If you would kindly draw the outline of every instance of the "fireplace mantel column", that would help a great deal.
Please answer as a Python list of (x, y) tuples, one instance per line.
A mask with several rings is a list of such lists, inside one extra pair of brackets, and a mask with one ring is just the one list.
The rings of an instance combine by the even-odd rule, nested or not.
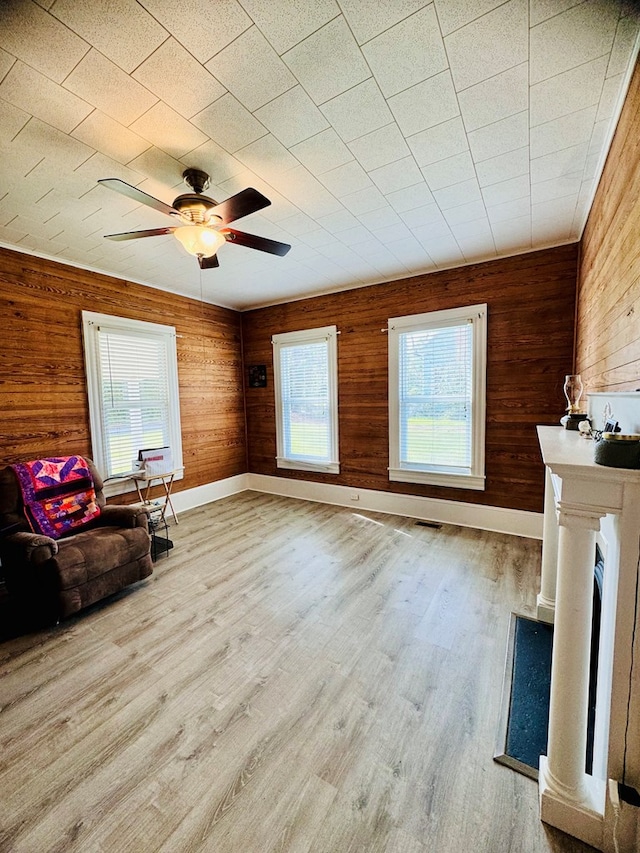
[(543, 821), (547, 812), (553, 809), (557, 800), (574, 802), (586, 810), (602, 813), (603, 804), (594, 794), (591, 778), (584, 772), (587, 746), (587, 722), (591, 644), (591, 621), (593, 602), (593, 557), (595, 549), (595, 537), (603, 514), (565, 504), (561, 500), (558, 504), (558, 560), (563, 569), (558, 575), (556, 597), (556, 617), (553, 640), (553, 661), (551, 669), (551, 699), (549, 709), (549, 735), (548, 752), (541, 777), (541, 804)]
[[(637, 628), (637, 614), (640, 610), (640, 470), (607, 467), (595, 463), (593, 443), (559, 427), (539, 426), (538, 431), (543, 460), (548, 471), (544, 536), (549, 539), (547, 567), (553, 568), (553, 554), (557, 549), (557, 562), (548, 753), (540, 758), (539, 780), (541, 819), (606, 853), (638, 851), (636, 826), (640, 830), (640, 810), (619, 799), (617, 782), (640, 791), (640, 634)], [(592, 773), (585, 773), (595, 540), (599, 528), (605, 562), (599, 642), (598, 679), (595, 714)], [(557, 513), (556, 549), (550, 507), (553, 494)], [(552, 585), (545, 585), (545, 598), (553, 599)]]
[(541, 590), (537, 597), (537, 619), (552, 624), (555, 618), (555, 607), (558, 560), (558, 524), (552, 476), (550, 469), (545, 467), (545, 480), (541, 577)]

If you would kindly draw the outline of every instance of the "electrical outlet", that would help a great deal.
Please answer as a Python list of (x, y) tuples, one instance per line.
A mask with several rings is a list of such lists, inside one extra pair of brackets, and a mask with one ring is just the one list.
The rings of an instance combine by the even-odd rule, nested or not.
[(357, 493), (353, 493), (352, 495), (351, 493), (350, 500), (353, 501), (359, 501), (359, 494)]

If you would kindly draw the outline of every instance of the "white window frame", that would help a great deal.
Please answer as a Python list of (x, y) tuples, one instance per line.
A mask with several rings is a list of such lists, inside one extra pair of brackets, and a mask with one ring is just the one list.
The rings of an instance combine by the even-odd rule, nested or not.
[[(101, 406), (102, 402), (100, 346), (99, 333), (101, 326), (120, 332), (159, 339), (163, 344), (167, 357), (167, 381), (170, 404), (168, 430), (176, 481), (183, 478), (183, 460), (177, 363), (176, 331), (174, 327), (94, 312), (82, 311), (83, 338), (93, 460), (101, 474), (107, 477), (107, 464), (104, 449)], [(135, 485), (124, 475), (118, 475), (105, 483), (105, 496), (111, 496), (135, 490)]]
[[(485, 490), (485, 453), (487, 310), (486, 303), (457, 308), (392, 318), (388, 322), (389, 354), (389, 479), (395, 481), (426, 484), (476, 490)], [(423, 466), (415, 467), (400, 461), (400, 448), (399, 353), (400, 335), (404, 333), (461, 324), (466, 322), (472, 323), (472, 416), (471, 465), (468, 471), (462, 471), (458, 468), (442, 466)]]
[[(340, 470), (339, 457), (338, 413), (337, 364), (337, 327), (335, 325), (306, 330), (272, 335), (274, 371), (274, 383), (276, 418), (276, 438), (277, 450), (276, 463), (278, 468), (338, 474)], [(281, 350), (287, 346), (327, 342), (329, 400), (331, 424), (331, 445), (330, 460), (325, 464), (302, 458), (288, 458), (285, 454), (285, 450), (280, 357)]]

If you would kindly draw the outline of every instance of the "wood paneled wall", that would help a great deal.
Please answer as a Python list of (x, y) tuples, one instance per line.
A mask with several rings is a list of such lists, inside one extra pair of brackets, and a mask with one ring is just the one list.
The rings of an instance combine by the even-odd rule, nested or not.
[(240, 315), (236, 312), (133, 283), (0, 248), (0, 464), (46, 456), (77, 453), (92, 455), (82, 341), (81, 311), (89, 310), (169, 325), (176, 327), (185, 477), (176, 486), (176, 491), (246, 472), (246, 460)]
[[(535, 429), (536, 424), (557, 424), (567, 405), (562, 391), (564, 376), (572, 368), (577, 250), (577, 244), (265, 308), (243, 313), (244, 365), (267, 364), (269, 385), (265, 389), (246, 388), (249, 470), (256, 473), (322, 481), (353, 487), (360, 487), (536, 511), (542, 511), (543, 473)], [(381, 332), (390, 317), (442, 309), (488, 302), (487, 451), (487, 489), (483, 492), (388, 482), (387, 336)], [(275, 418), (271, 334), (335, 324), (338, 328), (340, 456), (341, 475), (309, 474), (276, 469)]]
[(640, 389), (640, 63), (638, 61), (582, 239), (579, 267), (576, 351), (576, 370), (581, 374), (587, 391), (626, 391)]
[[(86, 309), (174, 325), (177, 330), (185, 477), (177, 488), (189, 488), (246, 471), (248, 442), (250, 471), (368, 488), (539, 511), (542, 505), (542, 470), (534, 428), (537, 423), (556, 423), (565, 406), (561, 382), (571, 366), (576, 263), (575, 245), (256, 310), (242, 315), (245, 365), (268, 364), (268, 388), (246, 390), (247, 442), (245, 438), (240, 314), (104, 275), (0, 249), (0, 404), (1, 464), (39, 456), (91, 451), (81, 331), (81, 310)], [(485, 493), (388, 482), (387, 337), (381, 331), (389, 317), (487, 301), (489, 308), (489, 345), (487, 407), (487, 488)], [(275, 466), (275, 433), (271, 334), (334, 323), (338, 324), (341, 474), (337, 476), (278, 471)]]

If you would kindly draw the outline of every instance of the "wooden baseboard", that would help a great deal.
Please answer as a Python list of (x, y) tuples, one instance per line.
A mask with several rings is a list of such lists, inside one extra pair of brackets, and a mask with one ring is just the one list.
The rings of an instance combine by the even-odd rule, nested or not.
[(542, 539), (542, 514), (505, 508), (474, 504), (334, 485), (323, 483), (248, 473), (194, 488), (173, 493), (172, 497), (177, 513), (247, 490), (256, 491), (341, 506), (351, 507), (355, 510), (371, 511), (485, 530), (536, 539)]

